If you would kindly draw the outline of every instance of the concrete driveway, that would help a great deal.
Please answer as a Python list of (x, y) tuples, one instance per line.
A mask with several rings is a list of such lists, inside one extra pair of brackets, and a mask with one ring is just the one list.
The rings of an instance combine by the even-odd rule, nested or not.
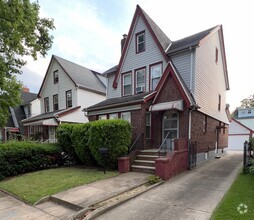
[(181, 174), (160, 186), (149, 191), (119, 206), (99, 217), (96, 219), (103, 220), (131, 220), (135, 219), (142, 220), (156, 219), (161, 220), (167, 220), (171, 219), (184, 220), (189, 219), (198, 220), (209, 219), (217, 205), (221, 200), (233, 182), (242, 166), (242, 154), (238, 152), (229, 152), (227, 155), (221, 158), (208, 161), (200, 165), (194, 169)]

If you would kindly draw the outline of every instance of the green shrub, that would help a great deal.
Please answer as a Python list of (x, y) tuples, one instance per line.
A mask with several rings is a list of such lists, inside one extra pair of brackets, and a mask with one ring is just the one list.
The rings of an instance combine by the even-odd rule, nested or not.
[(8, 176), (16, 175), (22, 173), (57, 166), (62, 163), (61, 158), (61, 149), (55, 144), (41, 144), (29, 142), (9, 142), (4, 144), (0, 144), (0, 180)]
[(93, 165), (96, 163), (93, 157), (88, 144), (89, 138), (89, 130), (91, 126), (91, 123), (88, 123), (84, 124), (79, 124), (73, 125), (71, 137), (72, 145), (74, 148), (76, 154), (79, 159), (83, 164), (88, 165)]
[(155, 175), (152, 175), (148, 177), (148, 183), (151, 185), (155, 184), (161, 181), (162, 181), (161, 178)]
[(117, 119), (111, 120), (101, 120), (93, 122), (91, 124), (89, 135), (90, 136), (89, 141), (89, 146), (93, 156), (99, 165), (104, 165), (104, 160), (102, 156), (99, 151), (99, 148), (104, 148), (104, 147), (108, 148), (107, 165), (113, 168), (117, 167), (117, 158), (126, 154), (129, 146), (131, 142), (131, 126), (129, 122), (123, 120)]

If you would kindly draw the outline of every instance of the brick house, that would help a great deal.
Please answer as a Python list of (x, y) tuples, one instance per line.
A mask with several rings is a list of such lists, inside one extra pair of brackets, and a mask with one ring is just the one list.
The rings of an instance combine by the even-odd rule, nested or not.
[(188, 161), (187, 154), (194, 142), (196, 149), (195, 155), (197, 164), (220, 153), (228, 146), (228, 127), (229, 121), (227, 113), (226, 96), (226, 91), (229, 90), (229, 85), (222, 26), (220, 25), (176, 41), (171, 41), (166, 35), (144, 11), (138, 4), (128, 33), (121, 41), (122, 51), (119, 63), (104, 73), (107, 78), (107, 99), (85, 109), (90, 121), (102, 119), (121, 118), (129, 121), (133, 126), (132, 134), (133, 142), (137, 141), (139, 146), (136, 146), (132, 149), (168, 149), (174, 152), (185, 148), (184, 161)]

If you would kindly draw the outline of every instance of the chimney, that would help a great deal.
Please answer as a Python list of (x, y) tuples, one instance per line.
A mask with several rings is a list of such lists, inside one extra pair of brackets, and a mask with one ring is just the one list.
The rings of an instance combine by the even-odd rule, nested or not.
[(121, 39), (121, 54), (123, 51), (123, 47), (124, 49), (125, 42), (127, 38), (127, 35), (125, 34), (123, 34), (123, 39)]
[(24, 91), (22, 92), (29, 92), (30, 91), (28, 87), (24, 86), (22, 90)]

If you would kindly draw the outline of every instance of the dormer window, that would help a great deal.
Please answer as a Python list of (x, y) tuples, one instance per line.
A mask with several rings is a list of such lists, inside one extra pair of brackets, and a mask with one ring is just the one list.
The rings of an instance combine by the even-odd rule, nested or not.
[(145, 31), (143, 31), (136, 34), (136, 53), (139, 53), (145, 51)]
[(145, 68), (141, 68), (143, 69), (136, 70), (135, 73), (135, 85), (136, 83), (135, 88), (135, 92), (136, 94), (145, 92)]
[(54, 74), (53, 78), (54, 76), (54, 84), (57, 84), (59, 80), (58, 71), (57, 69), (55, 72), (54, 70), (53, 76)]
[(122, 77), (123, 83), (123, 96), (131, 95), (132, 93), (132, 82), (131, 73), (127, 73), (122, 75), (123, 79)]

